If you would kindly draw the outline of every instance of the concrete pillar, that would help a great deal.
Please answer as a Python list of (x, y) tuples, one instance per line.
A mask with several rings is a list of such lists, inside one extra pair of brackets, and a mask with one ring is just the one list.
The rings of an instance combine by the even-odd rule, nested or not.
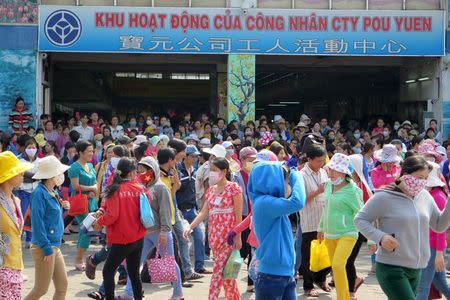
[(243, 54), (229, 54), (228, 59), (227, 86), (227, 121), (230, 122), (236, 119), (244, 127), (247, 121), (255, 119), (255, 55)]

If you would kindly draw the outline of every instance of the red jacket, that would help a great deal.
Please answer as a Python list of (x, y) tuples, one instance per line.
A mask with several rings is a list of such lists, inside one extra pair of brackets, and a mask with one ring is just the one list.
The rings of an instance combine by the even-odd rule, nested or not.
[(129, 244), (143, 238), (147, 232), (140, 219), (140, 193), (145, 192), (149, 200), (150, 198), (146, 189), (141, 184), (136, 181), (129, 181), (121, 184), (118, 190), (110, 198), (106, 199), (101, 209), (105, 212), (97, 221), (98, 225), (106, 226), (107, 244)]

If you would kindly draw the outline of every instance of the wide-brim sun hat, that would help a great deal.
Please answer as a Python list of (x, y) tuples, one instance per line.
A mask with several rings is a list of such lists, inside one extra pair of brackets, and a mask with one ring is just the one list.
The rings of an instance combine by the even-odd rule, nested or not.
[(432, 167), (432, 169), (428, 176), (426, 186), (430, 188), (437, 187), (444, 187), (445, 185), (445, 183), (441, 180), (440, 173), (441, 175), (440, 167), (437, 163), (429, 162), (428, 162)]
[(221, 145), (217, 144), (211, 148), (205, 148), (204, 147), (203, 152), (216, 156), (215, 157), (221, 158), (225, 158), (226, 156), (226, 149)]
[(374, 156), (374, 157), (378, 162), (383, 163), (397, 163), (401, 162), (401, 159), (398, 155), (396, 146), (392, 144), (385, 144), (382, 149), (375, 151)]
[(183, 139), (187, 142), (190, 140), (195, 140), (193, 141), (199, 142), (200, 140), (197, 135), (198, 134), (191, 134), (187, 136)]
[(147, 141), (147, 139), (148, 141), (147, 136), (143, 135), (137, 135), (134, 140), (134, 144), (138, 146), (142, 143)]
[(62, 174), (67, 171), (70, 167), (61, 163), (55, 156), (51, 155), (40, 159), (37, 165), (37, 171), (33, 177), (32, 178), (37, 180), (46, 179), (52, 178)]
[(336, 153), (326, 165), (325, 167), (340, 173), (346, 174), (350, 176), (352, 176), (352, 171), (350, 167), (350, 160), (348, 156), (340, 153)]
[(271, 151), (266, 149), (262, 149), (261, 151), (257, 153), (255, 157), (256, 157), (254, 162), (266, 161), (270, 161), (274, 162), (278, 161), (278, 157)]
[(435, 160), (435, 162), (439, 164), (440, 163), (443, 161), (444, 157), (436, 151), (436, 144), (431, 140), (425, 140), (419, 145), (418, 150), (418, 154), (422, 155), (426, 155), (433, 156)]
[(7, 151), (0, 153), (0, 184), (5, 182), (10, 179), (34, 167), (32, 163), (24, 162), (20, 161), (11, 151)]
[(370, 197), (372, 196), (372, 192), (370, 187), (364, 175), (363, 168), (363, 159), (362, 155), (358, 154), (349, 155), (350, 163), (360, 180), (364, 185)]

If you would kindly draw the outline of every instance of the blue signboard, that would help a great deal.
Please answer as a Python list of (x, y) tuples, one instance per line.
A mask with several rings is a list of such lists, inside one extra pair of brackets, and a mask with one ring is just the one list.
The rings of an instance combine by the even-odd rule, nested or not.
[(39, 51), (76, 52), (143, 53), (228, 54), (232, 53), (266, 55), (396, 56), (444, 56), (444, 46), (445, 24), (443, 11), (392, 11), (280, 10), (254, 9), (245, 13), (240, 9), (124, 7), (72, 6), (39, 6)]

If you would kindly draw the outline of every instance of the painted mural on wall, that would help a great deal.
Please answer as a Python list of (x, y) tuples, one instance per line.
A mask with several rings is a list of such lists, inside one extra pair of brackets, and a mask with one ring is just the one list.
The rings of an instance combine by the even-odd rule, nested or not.
[(33, 24), (37, 24), (38, 18), (38, 7), (37, 0), (0, 0), (0, 23), (18, 23)]
[(255, 55), (239, 54), (232, 54), (228, 56), (228, 89), (227, 87), (228, 97), (227, 107), (228, 113), (228, 122), (236, 120), (244, 126), (247, 121), (255, 119)]
[(8, 127), (8, 120), (9, 114), (14, 106), (16, 97), (20, 96), (24, 99), (27, 107), (34, 113), (36, 112), (36, 53), (32, 50), (0, 50), (0, 130), (6, 130)]

